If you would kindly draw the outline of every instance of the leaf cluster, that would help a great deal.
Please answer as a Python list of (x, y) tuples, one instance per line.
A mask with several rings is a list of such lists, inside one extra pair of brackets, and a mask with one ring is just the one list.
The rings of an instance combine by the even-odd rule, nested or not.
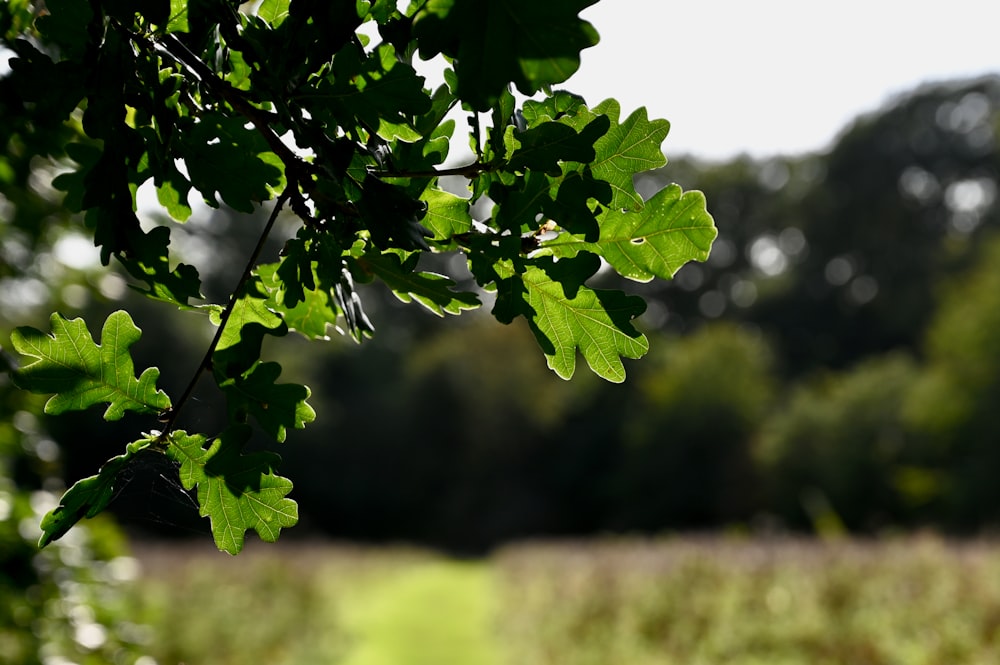
[[(12, 85), (22, 112), (79, 124), (81, 132), (64, 148), (74, 165), (53, 182), (91, 231), (105, 261), (118, 260), (146, 296), (206, 316), (219, 329), (199, 370), (210, 373), (227, 403), (230, 426), (216, 437), (175, 430), (176, 417), (197, 382), (174, 403), (155, 387), (155, 368), (135, 377), (128, 347), (140, 334), (126, 313), (117, 311), (105, 323), (98, 347), (82, 321), (53, 316), (51, 335), (23, 328), (14, 337), (15, 349), (36, 361), (16, 372), (20, 386), (53, 395), (46, 408), (53, 413), (107, 403), (106, 419), (119, 418), (126, 409), (159, 416), (164, 428), (137, 440), (93, 477), (75, 485), (46, 523), (43, 543), (61, 535), (75, 520), (104, 508), (117, 470), (141, 447), (163, 452), (179, 464), (183, 485), (195, 490), (221, 549), (238, 552), (249, 527), (269, 541), (296, 520), (290, 482), (274, 474), (277, 456), (242, 453), (250, 420), (277, 442), (315, 418), (306, 386), (276, 383), (281, 366), (260, 360), (263, 338), (295, 332), (309, 339), (326, 339), (332, 327), (359, 341), (375, 333), (355, 284), (380, 280), (400, 298), (442, 316), (475, 309), (488, 299), (499, 322), (525, 318), (553, 371), (569, 379), (579, 354), (600, 377), (617, 382), (625, 379), (624, 358), (640, 358), (649, 345), (634, 323), (646, 306), (640, 298), (587, 285), (606, 266), (635, 281), (671, 277), (684, 262), (706, 259), (716, 231), (701, 194), (670, 186), (645, 202), (633, 187), (633, 175), (665, 164), (660, 146), (670, 127), (640, 109), (624, 117), (614, 99), (592, 107), (575, 94), (553, 89), (579, 68), (581, 50), (597, 43), (597, 32), (578, 13), (597, 0), (415, 0), (403, 11), (391, 0), (268, 0), (246, 5), (224, 0), (48, 0), (45, 12), (13, 42)], [(192, 216), (191, 198), (248, 213), (274, 199), (266, 236), (283, 206), (296, 215), (300, 227), (275, 262), (259, 263), (260, 244), (227, 304), (204, 303), (198, 270), (171, 258), (169, 225), (144, 230), (136, 214), (136, 194), (151, 185), (159, 203), (178, 224)], [(425, 270), (421, 258), (435, 252), (463, 256), (476, 286), (462, 291), (456, 277)], [(461, 115), (467, 116), (472, 157), (462, 166), (445, 165)], [(432, 90), (418, 72), (418, 58), (443, 61), (445, 83)], [(445, 176), (460, 176), (466, 186), (460, 195), (441, 186)]]

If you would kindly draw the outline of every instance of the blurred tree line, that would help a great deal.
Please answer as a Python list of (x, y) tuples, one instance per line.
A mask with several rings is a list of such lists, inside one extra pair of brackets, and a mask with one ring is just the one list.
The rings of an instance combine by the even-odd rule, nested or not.
[[(855, 121), (826, 153), (709, 163), (685, 156), (639, 179), (639, 188), (652, 193), (670, 181), (705, 192), (720, 233), (708, 263), (685, 266), (673, 281), (621, 285), (651, 302), (642, 322), (653, 347), (647, 359), (631, 363), (625, 385), (605, 384), (584, 372), (567, 384), (547, 371), (526, 328), (499, 325), (486, 315), (445, 321), (402, 308), (388, 292), (367, 294), (378, 336), (358, 347), (336, 336), (327, 345), (286, 340), (272, 351), (289, 375), (311, 386), (318, 419), (307, 431), (290, 433), (281, 470), (295, 480), (303, 528), (343, 538), (380, 542), (405, 540), (473, 552), (522, 537), (721, 528), (734, 525), (828, 532), (926, 526), (967, 533), (990, 529), (1000, 521), (1000, 434), (990, 415), (1000, 396), (1000, 215), (996, 203), (1000, 161), (1000, 77), (920, 88)], [(0, 326), (31, 321), (33, 289), (61, 302), (67, 315), (83, 308), (115, 310), (128, 295), (122, 280), (58, 257), (68, 241), (39, 165), (23, 165), (24, 174), (3, 173), (0, 224)], [(138, 461), (112, 507), (132, 529), (177, 534), (203, 528), (166, 462), (152, 452)], [(262, 220), (217, 212), (174, 231), (174, 243), (199, 266), (208, 291), (227, 292)], [(127, 305), (145, 334), (136, 348), (137, 364), (159, 364), (167, 392), (183, 389), (211, 334), (183, 312), (167, 319), (137, 298)], [(96, 434), (99, 415), (83, 412), (48, 422), (67, 482), (95, 472), (100, 460), (117, 453), (136, 424), (124, 420), (122, 438)], [(186, 417), (208, 428), (222, 406), (207, 395)], [(79, 279), (53, 291), (52, 269)]]

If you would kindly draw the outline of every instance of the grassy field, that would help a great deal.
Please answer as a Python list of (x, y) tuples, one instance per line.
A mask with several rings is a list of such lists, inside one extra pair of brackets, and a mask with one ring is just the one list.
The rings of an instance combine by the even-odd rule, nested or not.
[(690, 538), (655, 541), (540, 543), (507, 548), (484, 562), (457, 562), (410, 550), (370, 550), (314, 545), (255, 546), (235, 559), (188, 547), (137, 550), (145, 572), (134, 601), (139, 617), (151, 626), (149, 652), (159, 665), (235, 663), (373, 665), (808, 665), (993, 665), (1000, 662), (1000, 545), (982, 542), (952, 543), (933, 538), (909, 538), (876, 542), (756, 541)]

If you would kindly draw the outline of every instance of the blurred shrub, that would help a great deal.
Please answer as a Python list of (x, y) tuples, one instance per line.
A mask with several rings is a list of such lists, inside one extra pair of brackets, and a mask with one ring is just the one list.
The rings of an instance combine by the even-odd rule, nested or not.
[(46, 435), (42, 424), (33, 414), (41, 410), (41, 402), (11, 387), (7, 374), (0, 374), (0, 662), (21, 665), (96, 665), (145, 663), (140, 653), (148, 634), (131, 616), (125, 588), (136, 572), (134, 560), (125, 556), (124, 540), (115, 526), (105, 519), (91, 520), (71, 530), (64, 538), (40, 552), (36, 545), (40, 532), (38, 525), (42, 515), (52, 508), (58, 497), (55, 478), (59, 449)]
[(731, 325), (710, 325), (685, 338), (655, 340), (645, 363), (636, 373), (635, 395), (622, 413), (620, 442), (622, 459), (614, 483), (612, 528), (649, 530), (722, 524), (747, 519), (756, 510), (755, 479), (750, 453), (752, 440), (773, 401), (775, 387), (771, 351), (760, 336)]
[(920, 436), (925, 449), (923, 462), (925, 467), (938, 470), (947, 486), (939, 505), (939, 518), (952, 525), (967, 528), (996, 523), (1000, 518), (1000, 485), (995, 481), (1000, 459), (996, 406), (1000, 401), (1000, 238), (994, 237), (981, 247), (977, 262), (964, 274), (949, 282), (941, 291), (938, 306), (926, 337), (926, 370), (912, 391), (905, 408), (906, 423)]
[(850, 529), (871, 529), (905, 518), (904, 504), (892, 480), (907, 464), (907, 437), (901, 421), (901, 411), (907, 389), (917, 378), (920, 369), (907, 355), (891, 354), (865, 362), (847, 372), (823, 374), (796, 387), (765, 424), (756, 451), (756, 457), (766, 478), (767, 506), (793, 526), (836, 530), (840, 519)]

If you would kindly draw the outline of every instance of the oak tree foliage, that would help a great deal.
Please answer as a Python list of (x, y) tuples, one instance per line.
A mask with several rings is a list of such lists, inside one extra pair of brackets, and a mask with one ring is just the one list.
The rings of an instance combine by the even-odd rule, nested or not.
[[(627, 114), (613, 98), (592, 106), (575, 94), (555, 88), (579, 69), (581, 51), (597, 43), (597, 31), (578, 14), (598, 0), (311, 0), (263, 0), (242, 4), (224, 0), (15, 0), (2, 13), (3, 44), (13, 52), (9, 102), (26, 120), (27, 131), (68, 137), (51, 156), (68, 167), (52, 182), (92, 235), (105, 265), (115, 259), (147, 297), (205, 316), (218, 330), (197, 372), (212, 376), (227, 404), (229, 425), (220, 433), (189, 433), (174, 426), (198, 376), (184, 394), (168, 396), (156, 387), (158, 369), (135, 370), (128, 348), (141, 334), (125, 310), (104, 321), (98, 344), (84, 321), (52, 314), (50, 333), (22, 327), (11, 338), (23, 364), (12, 374), (21, 388), (50, 395), (48, 413), (106, 405), (106, 420), (133, 411), (151, 416), (150, 427), (92, 477), (78, 481), (43, 522), (43, 545), (108, 505), (118, 471), (139, 451), (160, 451), (178, 464), (183, 487), (194, 490), (220, 549), (237, 554), (249, 528), (270, 542), (298, 518), (290, 481), (277, 475), (278, 454), (244, 450), (253, 424), (277, 442), (315, 418), (308, 387), (279, 381), (280, 365), (260, 358), (264, 338), (294, 333), (320, 341), (335, 327), (360, 342), (376, 331), (355, 285), (380, 280), (403, 301), (417, 303), (439, 316), (460, 314), (489, 302), (500, 323), (526, 319), (551, 369), (568, 380), (580, 355), (593, 372), (612, 382), (625, 380), (623, 358), (640, 358), (649, 346), (634, 321), (646, 308), (641, 298), (587, 285), (605, 266), (636, 282), (669, 278), (686, 262), (706, 259), (716, 231), (701, 194), (669, 186), (645, 202), (632, 185), (634, 175), (666, 164), (660, 146), (670, 127), (639, 109)], [(192, 216), (192, 199), (248, 213), (267, 205), (271, 217), (228, 302), (204, 302), (198, 270), (171, 257), (169, 223), (145, 230), (136, 215), (138, 189), (151, 184), (159, 204), (176, 224)], [(298, 229), (275, 262), (263, 262), (260, 249), (282, 209), (298, 218)], [(422, 269), (431, 252), (463, 256), (478, 288), (462, 291), (455, 276)], [(442, 66), (444, 83), (432, 88), (421, 73), (432, 58)], [(457, 165), (447, 160), (452, 145), (468, 142), (470, 157)], [(463, 195), (442, 188), (446, 175), (464, 178)]]

